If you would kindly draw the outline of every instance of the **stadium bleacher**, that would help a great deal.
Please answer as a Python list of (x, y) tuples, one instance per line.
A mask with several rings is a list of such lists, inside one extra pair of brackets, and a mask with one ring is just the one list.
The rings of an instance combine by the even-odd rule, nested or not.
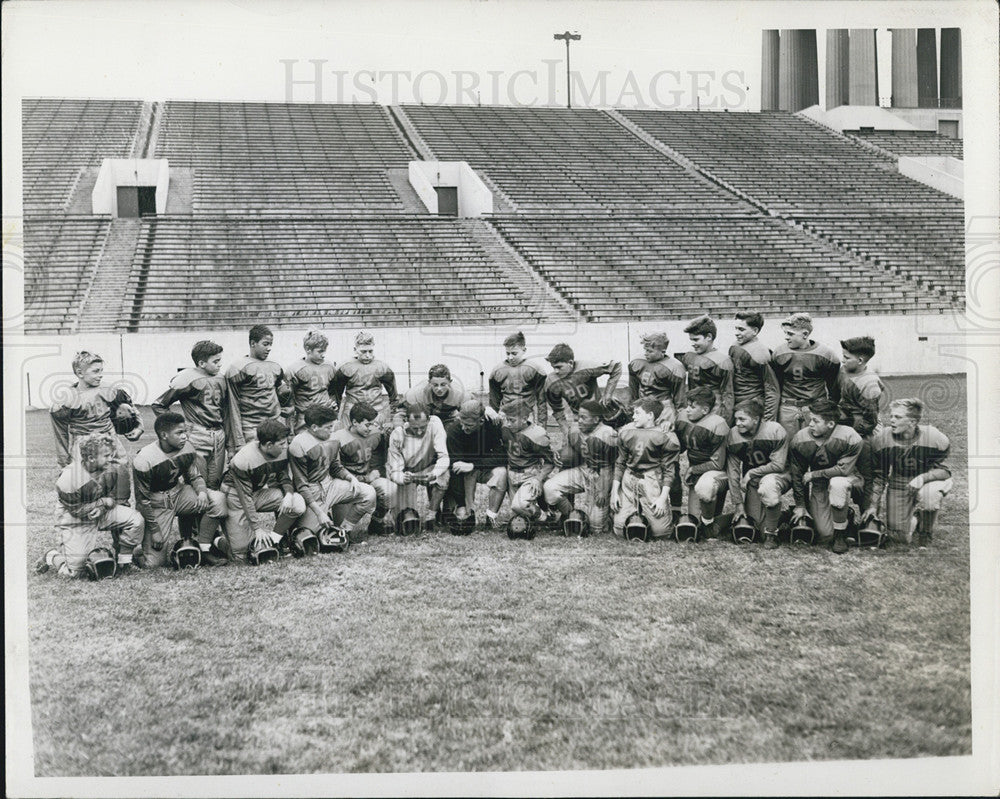
[(848, 130), (844, 130), (845, 134), (877, 146), (898, 156), (927, 157), (951, 157), (963, 160), (963, 140), (941, 135), (933, 131)]

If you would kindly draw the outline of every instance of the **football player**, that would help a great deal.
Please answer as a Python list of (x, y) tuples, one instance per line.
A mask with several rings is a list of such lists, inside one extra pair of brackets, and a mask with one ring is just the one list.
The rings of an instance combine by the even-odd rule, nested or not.
[(116, 446), (111, 466), (119, 472), (115, 485), (117, 502), (127, 504), (131, 498), (129, 459), (127, 450), (116, 434), (114, 420), (121, 412), (130, 412), (139, 422), (125, 437), (133, 442), (143, 435), (142, 420), (134, 410), (132, 397), (122, 388), (101, 386), (105, 363), (99, 355), (81, 350), (74, 358), (72, 365), (77, 381), (52, 402), (50, 409), (50, 417), (55, 437), (57, 461), (61, 469), (80, 458), (75, 451), (77, 442), (81, 437), (96, 433), (108, 435)]
[(857, 462), (862, 446), (861, 438), (853, 428), (838, 424), (839, 410), (835, 402), (827, 399), (818, 399), (809, 406), (809, 424), (792, 438), (789, 445), (790, 471), (795, 505), (792, 518), (793, 524), (804, 518), (809, 513), (812, 517), (818, 545), (831, 543), (834, 553), (841, 554), (848, 550), (847, 535), (849, 506), (852, 490), (861, 487), (862, 480), (857, 471)]
[(429, 495), (428, 508), (424, 516), (423, 525), (426, 530), (434, 530), (436, 512), (440, 507), (448, 482), (450, 461), (443, 424), (438, 417), (430, 415), (425, 405), (416, 403), (407, 406), (405, 425), (393, 429), (389, 436), (387, 460), (388, 493), (387, 500), (394, 520), (403, 509), (410, 508), (416, 511), (421, 487), (426, 487)]
[(561, 455), (561, 468), (545, 481), (543, 488), (545, 503), (564, 519), (573, 508), (573, 496), (585, 492), (589, 501), (585, 511), (594, 532), (605, 532), (608, 520), (608, 506), (618, 452), (618, 433), (602, 422), (603, 408), (599, 402), (588, 400), (580, 404), (578, 420), (571, 428)]
[(376, 466), (376, 453), (384, 447), (385, 434), (377, 421), (378, 412), (366, 402), (358, 402), (353, 405), (349, 414), (350, 425), (334, 432), (330, 439), (331, 471), (342, 468), (348, 473), (336, 471), (340, 479), (349, 481), (351, 475), (360, 483), (370, 486), (374, 492), (375, 504), (371, 519), (366, 528), (361, 521), (355, 526), (358, 531), (365, 529), (372, 534), (382, 535), (385, 531), (383, 522), (388, 509), (387, 495), (388, 487), (386, 478), (381, 476)]
[(641, 512), (645, 518), (653, 539), (666, 538), (671, 534), (673, 523), (668, 503), (675, 462), (680, 451), (676, 435), (657, 426), (656, 421), (663, 412), (662, 402), (646, 398), (637, 402), (633, 409), (633, 423), (622, 428), (618, 435), (618, 450), (610, 496), (610, 508), (614, 512), (613, 527), (614, 535), (623, 536), (625, 523), (633, 513)]
[(152, 411), (158, 416), (169, 411), (174, 402), (178, 402), (188, 426), (188, 440), (197, 453), (204, 458), (206, 466), (206, 483), (210, 489), (219, 489), (225, 465), (227, 427), (231, 439), (234, 435), (230, 421), (227, 379), (220, 374), (223, 348), (213, 341), (201, 340), (193, 346), (191, 355), (196, 367), (182, 370), (173, 376), (166, 391), (152, 403)]
[(304, 410), (311, 405), (319, 404), (337, 408), (337, 403), (333, 396), (336, 364), (326, 360), (326, 354), (329, 344), (328, 337), (316, 330), (310, 330), (303, 339), (304, 357), (287, 368), (285, 372), (294, 405), (294, 411), (292, 417), (292, 431), (297, 434), (305, 429)]
[(713, 537), (718, 534), (715, 521), (724, 504), (727, 482), (726, 469), (726, 444), (730, 430), (724, 419), (711, 409), (717, 405), (716, 394), (705, 385), (688, 391), (685, 408), (678, 414), (675, 429), (680, 448), (687, 453), (688, 466), (684, 474), (684, 482), (688, 489), (688, 513), (697, 519), (700, 527), (699, 537)]
[(499, 510), (507, 490), (507, 455), (504, 443), (502, 424), (498, 418), (488, 418), (484, 408), (478, 400), (467, 400), (461, 406), (457, 417), (445, 424), (446, 444), (451, 460), (451, 470), (445, 504), (452, 509), (464, 507), (470, 511), (474, 508), (475, 489), (478, 484), (485, 484), (489, 490), (486, 514), (490, 527), (496, 527)]
[(118, 503), (116, 485), (120, 473), (113, 463), (116, 446), (112, 435), (97, 433), (79, 438), (77, 450), (79, 457), (64, 468), (56, 483), (57, 496), (62, 510), (55, 525), (60, 539), (58, 548), (49, 551), (35, 566), (40, 573), (54, 567), (61, 576), (85, 577), (85, 565), (90, 554), (101, 545), (101, 532), (111, 532), (118, 573), (124, 574), (133, 570), (133, 549), (142, 543), (144, 528), (143, 518), (138, 512)]
[(728, 355), (716, 348), (717, 326), (709, 316), (702, 316), (692, 320), (683, 330), (688, 334), (692, 350), (682, 355), (682, 362), (687, 372), (687, 391), (701, 387), (707, 387), (713, 391), (715, 398), (712, 412), (721, 417), (727, 424), (731, 421), (734, 402), (733, 371), (733, 364)]
[(355, 337), (354, 357), (341, 365), (336, 372), (332, 393), (334, 399), (340, 403), (340, 422), (345, 428), (349, 423), (350, 407), (357, 402), (363, 401), (375, 408), (379, 415), (378, 420), (382, 428), (389, 425), (395, 412), (398, 399), (394, 372), (386, 363), (374, 358), (374, 336), (362, 330)]
[(217, 531), (228, 513), (225, 497), (220, 491), (208, 488), (204, 476), (205, 466), (203, 458), (195, 452), (187, 437), (187, 426), (183, 416), (173, 412), (166, 412), (157, 417), (154, 424), (157, 440), (141, 449), (134, 459), (133, 470), (137, 508), (145, 521), (143, 548), (144, 564), (149, 567), (165, 566), (170, 550), (169, 541), (175, 516), (182, 531), (197, 529), (197, 542), (201, 551), (202, 562), (210, 566), (228, 566), (228, 560), (215, 556), (210, 550)]
[(233, 440), (227, 444), (233, 453), (254, 438), (258, 424), (267, 419), (287, 419), (293, 411), (291, 392), (284, 375), (284, 371), (278, 363), (267, 360), (273, 345), (273, 333), (266, 325), (255, 325), (249, 329), (249, 355), (243, 356), (229, 366), (226, 372), (226, 378), (229, 388), (230, 411), (233, 419)]
[(843, 354), (842, 367), (839, 374), (841, 424), (853, 427), (863, 439), (862, 451), (858, 461), (858, 470), (865, 482), (859, 507), (866, 508), (870, 506), (872, 493), (871, 442), (873, 435), (880, 429), (879, 410), (885, 387), (877, 375), (866, 368), (868, 363), (875, 353), (875, 343), (873, 337), (861, 336), (840, 341)]
[(770, 549), (779, 547), (778, 532), (781, 513), (781, 498), (791, 487), (791, 479), (787, 471), (788, 447), (787, 432), (778, 422), (766, 419), (765, 405), (758, 399), (749, 399), (736, 404), (734, 411), (734, 426), (730, 431), (726, 445), (726, 459), (729, 490), (737, 512), (745, 514), (763, 534), (764, 547)]
[[(459, 408), (466, 398), (466, 394), (460, 382), (453, 377), (448, 367), (443, 364), (436, 364), (429, 369), (428, 379), (408, 390), (404, 396), (404, 403), (407, 407), (412, 404), (421, 404), (428, 408), (430, 415), (438, 417), (444, 424), (457, 417)], [(397, 421), (401, 423), (405, 416), (401, 408), (396, 415)]]
[(759, 340), (758, 335), (764, 324), (763, 316), (756, 312), (736, 312), (734, 330), (736, 341), (729, 349), (729, 357), (733, 365), (733, 383), (734, 403), (738, 404), (753, 399), (760, 401), (764, 408), (764, 421), (776, 421), (780, 402), (780, 386), (771, 363), (772, 355), (770, 349)]
[[(613, 398), (615, 389), (622, 374), (621, 362), (613, 359), (601, 364), (588, 361), (577, 361), (571, 347), (564, 343), (554, 345), (547, 358), (553, 371), (546, 377), (544, 387), (546, 398), (553, 415), (565, 434), (569, 431), (570, 425), (576, 418), (579, 407), (583, 401), (599, 399), (606, 408)], [(601, 391), (596, 380), (602, 375), (608, 376), (605, 388)], [(566, 413), (567, 408), (571, 412), (568, 417)]]
[(780, 324), (786, 341), (773, 352), (772, 364), (781, 386), (781, 395), (778, 420), (788, 433), (790, 442), (805, 425), (810, 424), (810, 406), (815, 400), (830, 399), (836, 404), (839, 400), (839, 381), (840, 362), (832, 349), (811, 339), (813, 324), (810, 315), (806, 313), (793, 313)]
[(917, 546), (923, 550), (931, 544), (937, 513), (953, 484), (950, 470), (945, 463), (950, 449), (949, 439), (934, 426), (920, 423), (924, 404), (918, 398), (903, 398), (890, 403), (889, 425), (874, 435), (872, 443), (872, 461), (874, 476), (872, 500), (861, 518), (864, 523), (876, 515), (885, 491), (885, 522), (891, 539), (897, 542), (912, 543), (915, 528)]
[[(252, 543), (261, 546), (277, 545), (286, 533), (293, 528), (306, 511), (305, 499), (294, 490), (288, 458), (288, 427), (280, 420), (268, 419), (258, 426), (255, 438), (238, 451), (230, 462), (222, 483), (228, 510), (226, 530), (230, 554), (235, 558), (244, 558)], [(277, 516), (272, 532), (268, 532), (261, 523), (261, 514), (272, 512)]]
[(543, 486), (554, 468), (555, 462), (549, 438), (544, 429), (531, 421), (531, 406), (525, 401), (515, 401), (501, 407), (502, 432), (504, 444), (507, 454), (507, 480), (508, 494), (511, 498), (511, 511), (515, 515), (538, 521), (545, 521), (548, 516), (537, 501), (543, 498)]
[(288, 447), (288, 457), (294, 490), (305, 500), (306, 510), (297, 523), (299, 528), (307, 529), (315, 534), (334, 523), (329, 515), (333, 479), (330, 473), (330, 440), (337, 417), (337, 412), (333, 407), (325, 405), (312, 405), (304, 410), (305, 429), (294, 437)]
[(633, 359), (629, 364), (629, 395), (632, 403), (642, 399), (655, 399), (663, 402), (664, 412), (658, 423), (671, 430), (678, 410), (682, 407), (685, 390), (686, 371), (682, 363), (677, 359), (667, 355), (669, 339), (665, 332), (656, 332), (642, 335), (640, 339), (645, 357)]
[(535, 409), (535, 421), (543, 429), (547, 423), (547, 407), (544, 390), (546, 374), (544, 368), (526, 358), (526, 341), (523, 332), (517, 332), (506, 337), (503, 343), (505, 350), (505, 360), (493, 369), (489, 378), (489, 406), (495, 412), (499, 412), (502, 406), (517, 400), (528, 402), (530, 407)]

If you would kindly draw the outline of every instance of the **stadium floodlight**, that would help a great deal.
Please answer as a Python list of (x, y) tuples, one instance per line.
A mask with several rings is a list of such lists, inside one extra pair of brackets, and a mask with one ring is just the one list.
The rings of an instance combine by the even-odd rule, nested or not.
[(554, 34), (554, 40), (565, 40), (566, 46), (566, 63), (567, 85), (567, 109), (571, 108), (570, 64), (570, 53), (569, 49), (570, 41), (578, 41), (582, 38), (580, 34), (570, 33), (568, 30), (563, 33)]

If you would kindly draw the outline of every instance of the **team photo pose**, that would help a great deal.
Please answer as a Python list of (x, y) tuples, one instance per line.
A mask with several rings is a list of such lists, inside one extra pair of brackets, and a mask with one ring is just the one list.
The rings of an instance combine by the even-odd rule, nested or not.
[(307, 333), (303, 340), (304, 356), (285, 369), (286, 379), (290, 389), (293, 406), (291, 421), (291, 428), (294, 435), (305, 429), (304, 410), (314, 404), (325, 405), (337, 409), (337, 403), (333, 396), (335, 388), (334, 379), (337, 371), (335, 363), (325, 360), (329, 344), (328, 338), (321, 332), (313, 330)]
[(429, 531), (434, 529), (436, 516), (448, 485), (450, 462), (444, 427), (439, 417), (430, 415), (426, 406), (416, 403), (407, 407), (404, 425), (393, 428), (389, 437), (387, 459), (387, 501), (394, 521), (404, 509), (418, 511), (420, 494), (427, 493), (426, 509), (422, 517), (422, 527)]
[(754, 398), (763, 404), (765, 421), (776, 421), (780, 402), (780, 385), (771, 363), (772, 355), (771, 350), (759, 340), (758, 336), (764, 324), (762, 314), (744, 311), (735, 313), (734, 332), (736, 341), (729, 349), (729, 357), (733, 365), (733, 391), (735, 405)]
[[(466, 393), (460, 381), (454, 378), (449, 368), (443, 364), (437, 364), (429, 368), (428, 378), (407, 391), (404, 396), (404, 405), (421, 404), (428, 408), (430, 415), (438, 417), (444, 424), (457, 417), (459, 408), (466, 399)], [(404, 415), (400, 409), (395, 416), (400, 421)]]
[(489, 379), (489, 406), (495, 412), (499, 412), (502, 406), (517, 400), (527, 402), (533, 410), (536, 423), (543, 428), (547, 425), (548, 412), (545, 390), (546, 371), (544, 367), (526, 357), (526, 340), (523, 332), (517, 332), (506, 337), (504, 341), (505, 360), (492, 369)]
[(169, 411), (174, 402), (179, 402), (182, 414), (188, 424), (188, 441), (206, 463), (206, 482), (209, 488), (219, 489), (225, 465), (227, 436), (234, 439), (230, 416), (228, 381), (221, 373), (223, 348), (212, 340), (197, 341), (190, 352), (195, 368), (186, 368), (172, 377), (167, 390), (152, 403), (152, 411), (158, 416)]
[(255, 325), (249, 329), (249, 354), (241, 357), (231, 364), (226, 371), (226, 378), (229, 388), (230, 410), (233, 421), (233, 440), (227, 443), (232, 454), (253, 439), (258, 425), (267, 419), (288, 419), (292, 412), (291, 392), (282, 368), (278, 363), (268, 360), (274, 339), (271, 329), (264, 325)]
[(445, 507), (452, 511), (463, 507), (470, 512), (474, 509), (476, 486), (486, 484), (488, 491), (486, 512), (488, 526), (497, 526), (498, 514), (507, 490), (507, 454), (504, 444), (503, 426), (498, 416), (488, 417), (484, 408), (478, 400), (465, 400), (456, 417), (445, 424), (446, 444), (451, 461), (451, 472), (445, 499)]
[(726, 469), (726, 444), (730, 430), (724, 419), (712, 409), (717, 405), (716, 396), (710, 388), (704, 386), (688, 391), (685, 407), (678, 416), (674, 428), (682, 451), (686, 452), (688, 464), (683, 476), (683, 482), (688, 492), (688, 523), (696, 525), (695, 539), (718, 536), (716, 521), (723, 507), (727, 482)]
[(337, 420), (337, 412), (331, 405), (311, 405), (304, 412), (305, 429), (293, 438), (287, 450), (294, 491), (303, 498), (306, 507), (296, 526), (318, 536), (321, 531), (333, 525), (329, 513), (332, 501), (333, 479), (330, 470), (330, 440)]
[[(349, 413), (349, 425), (335, 431), (330, 438), (331, 473), (341, 484), (340, 491), (335, 489), (333, 515), (347, 521), (355, 538), (366, 532), (376, 535), (385, 534), (384, 519), (388, 509), (388, 483), (375, 466), (376, 453), (382, 449), (387, 434), (382, 431), (378, 421), (378, 412), (366, 402), (358, 402), (353, 405)], [(349, 497), (336, 503), (337, 498), (346, 494), (345, 481), (350, 487)], [(369, 521), (365, 525), (364, 513), (370, 513)]]
[(840, 360), (831, 348), (810, 338), (813, 328), (812, 317), (806, 313), (798, 312), (790, 315), (780, 324), (786, 341), (777, 347), (772, 356), (772, 365), (781, 386), (781, 395), (778, 420), (788, 433), (790, 441), (804, 427), (810, 423), (810, 405), (815, 401), (828, 398), (835, 403), (839, 401), (839, 382)]
[[(603, 363), (588, 361), (577, 361), (573, 350), (569, 345), (562, 343), (554, 346), (546, 358), (554, 370), (545, 378), (545, 396), (553, 415), (565, 434), (569, 429), (570, 423), (576, 419), (579, 407), (583, 401), (597, 399), (607, 408), (613, 397), (615, 389), (622, 375), (622, 363), (613, 359)], [(603, 390), (598, 387), (598, 376), (607, 375), (607, 381)]]
[(686, 387), (687, 373), (682, 363), (677, 359), (667, 354), (669, 339), (665, 332), (656, 332), (640, 335), (640, 341), (645, 357), (633, 359), (628, 365), (629, 383), (629, 398), (632, 403), (642, 399), (653, 399), (663, 402), (664, 409), (658, 423), (667, 429), (671, 429), (678, 411), (682, 408)]
[(840, 423), (854, 428), (863, 440), (862, 451), (858, 461), (858, 470), (864, 482), (861, 499), (856, 503), (862, 508), (867, 508), (871, 503), (873, 484), (871, 449), (872, 438), (882, 428), (878, 417), (885, 386), (876, 374), (868, 370), (868, 363), (875, 353), (875, 342), (871, 337), (862, 336), (841, 340), (843, 362), (839, 374), (840, 396)]
[(395, 412), (398, 401), (395, 373), (384, 361), (374, 358), (375, 340), (372, 334), (362, 331), (355, 336), (354, 357), (341, 364), (336, 373), (331, 394), (340, 407), (339, 420), (344, 427), (349, 423), (350, 408), (357, 402), (366, 402), (377, 410), (379, 424), (388, 426)]
[(683, 330), (689, 336), (691, 351), (683, 355), (682, 362), (687, 372), (687, 391), (702, 387), (709, 388), (716, 399), (711, 411), (724, 419), (728, 425), (731, 420), (734, 401), (733, 392), (733, 364), (728, 355), (716, 348), (717, 327), (713, 319), (707, 316), (701, 316), (690, 322)]
[(507, 453), (507, 484), (512, 514), (533, 521), (546, 521), (547, 514), (538, 501), (543, 498), (543, 485), (555, 467), (555, 461), (549, 437), (542, 427), (532, 422), (530, 405), (522, 401), (513, 401), (501, 409), (503, 443)]

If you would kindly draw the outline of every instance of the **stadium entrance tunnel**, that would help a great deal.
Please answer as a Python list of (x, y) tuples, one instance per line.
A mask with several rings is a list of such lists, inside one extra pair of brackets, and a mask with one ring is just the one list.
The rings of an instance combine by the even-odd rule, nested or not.
[(109, 214), (116, 217), (135, 217), (159, 214), (166, 212), (169, 183), (169, 165), (167, 159), (103, 159), (91, 196), (93, 214)]
[(409, 181), (421, 201), (430, 213), (444, 216), (475, 217), (492, 213), (494, 205), (492, 193), (467, 162), (411, 161), (408, 168)]

